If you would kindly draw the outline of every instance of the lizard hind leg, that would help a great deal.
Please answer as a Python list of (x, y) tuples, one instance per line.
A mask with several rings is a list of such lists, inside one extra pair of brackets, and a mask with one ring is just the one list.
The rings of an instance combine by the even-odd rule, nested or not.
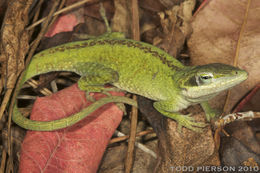
[(105, 88), (104, 86), (105, 84), (117, 82), (119, 78), (119, 74), (114, 70), (103, 65), (98, 63), (94, 63), (88, 62), (90, 63), (78, 63), (76, 69), (78, 69), (78, 73), (82, 76), (81, 77), (78, 82), (78, 85), (79, 89), (85, 91), (87, 96), (87, 99), (91, 101), (95, 101), (94, 100), (89, 94), (91, 92), (99, 92), (108, 95), (110, 95), (108, 91), (118, 91), (118, 89), (112, 88)]

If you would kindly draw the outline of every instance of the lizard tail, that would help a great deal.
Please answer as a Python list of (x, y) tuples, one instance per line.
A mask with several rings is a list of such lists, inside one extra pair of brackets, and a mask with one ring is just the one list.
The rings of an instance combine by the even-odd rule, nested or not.
[(14, 105), (12, 120), (17, 124), (22, 127), (29, 130), (42, 131), (51, 131), (61, 129), (72, 125), (78, 122), (89, 115), (100, 107), (108, 103), (114, 102), (119, 103), (123, 103), (131, 105), (137, 107), (137, 103), (135, 100), (122, 96), (110, 96), (101, 99), (88, 106), (89, 107), (83, 109), (82, 111), (75, 114), (71, 116), (57, 120), (49, 121), (37, 121), (31, 120), (23, 116), (20, 111), (19, 112), (16, 102)]

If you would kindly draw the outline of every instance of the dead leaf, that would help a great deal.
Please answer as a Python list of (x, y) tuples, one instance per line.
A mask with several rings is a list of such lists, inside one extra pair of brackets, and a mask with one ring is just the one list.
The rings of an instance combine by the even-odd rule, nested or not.
[[(174, 121), (163, 116), (157, 111), (152, 107), (152, 101), (143, 97), (138, 97), (138, 104), (140, 111), (144, 114), (156, 133), (159, 141), (158, 144), (158, 154), (160, 157), (158, 165), (155, 169), (155, 172), (160, 172), (164, 173), (173, 172), (179, 172), (172, 169), (175, 167), (190, 166), (196, 170), (196, 166), (211, 165), (220, 165), (220, 162), (213, 138), (212, 132), (210, 128), (203, 129), (203, 133), (199, 133), (193, 132), (185, 128), (182, 128), (182, 133), (179, 133), (177, 129), (177, 123)], [(199, 112), (200, 116), (196, 113), (195, 117), (196, 121), (202, 121), (202, 113), (200, 108)], [(194, 107), (189, 109), (194, 111)]]
[(192, 30), (191, 29), (190, 23), (191, 17), (192, 12), (195, 6), (195, 1), (193, 0), (189, 0), (182, 3), (180, 5), (176, 5), (169, 9), (163, 12), (158, 13), (159, 17), (160, 16), (162, 28), (163, 28), (163, 33), (159, 34), (164, 36), (162, 37), (158, 36), (154, 38), (153, 43), (153, 44), (161, 48), (167, 52), (174, 57), (178, 57), (182, 49), (185, 42), (185, 39), (190, 36)]
[[(100, 108), (80, 122), (70, 127), (55, 131), (46, 132), (32, 131), (28, 131), (22, 145), (20, 164), (20, 173), (34, 172), (55, 173), (64, 172), (91, 173), (96, 172), (110, 138), (121, 121), (123, 113), (115, 104), (108, 104)], [(35, 103), (31, 115), (31, 120), (48, 121), (62, 118), (78, 112), (83, 108), (91, 104), (92, 103), (86, 101), (85, 92), (79, 90), (76, 84), (50, 96), (46, 97), (38, 98)], [(101, 94), (94, 95), (97, 100), (105, 96)], [(116, 95), (122, 95), (122, 93), (113, 93)]]
[[(260, 48), (259, 50), (260, 42), (260, 10), (259, 12), (260, 5), (260, 1), (256, 0), (252, 0), (249, 9), (248, 13), (246, 12), (248, 0), (210, 0), (197, 14), (192, 22), (193, 32), (188, 42), (192, 63), (196, 65), (200, 64), (217, 63), (234, 64), (234, 58), (236, 58), (238, 67), (246, 70), (249, 74), (249, 79), (240, 85), (233, 88), (231, 92), (231, 95), (227, 111), (229, 111), (237, 102), (243, 96), (258, 83), (260, 82), (260, 69), (259, 71), (260, 63)], [(223, 106), (224, 98), (222, 94), (222, 97), (215, 98), (214, 105), (219, 108)], [(243, 32), (241, 31), (243, 24), (246, 26)], [(249, 15), (245, 20), (245, 14)], [(237, 49), (238, 43), (241, 46)], [(236, 51), (238, 51), (237, 58), (236, 55)], [(240, 38), (240, 31), (242, 35)]]
[(29, 47), (28, 42), (28, 34), (25, 30), (28, 20), (28, 12), (30, 5), (33, 1), (27, 1), (24, 3), (19, 1), (15, 2), (11, 1), (13, 2), (9, 2), (4, 21), (4, 25), (2, 26), (1, 33), (1, 51), (0, 58), (2, 69), (1, 81), (2, 81), (6, 88), (10, 89), (9, 90), (8, 94), (6, 94), (1, 106), (0, 117), (2, 117), (2, 114), (10, 97), (11, 92), (16, 82), (18, 76), (24, 68), (24, 59)]
[(115, 6), (115, 12), (114, 16), (112, 20), (112, 27), (111, 27), (113, 31), (119, 32), (123, 32), (128, 38), (131, 36), (131, 30), (128, 28), (131, 28), (131, 22), (128, 22), (131, 20), (130, 5), (130, 1), (126, 2), (128, 1), (115, 0), (114, 2)]
[[(222, 144), (220, 149), (220, 153), (222, 160), (222, 164), (228, 166), (242, 166), (243, 168), (243, 162), (247, 161), (249, 158), (253, 158), (258, 165), (260, 164), (260, 159), (259, 154), (255, 153), (249, 148), (242, 143), (240, 141), (233, 137), (223, 137), (222, 140)], [(245, 172), (247, 172), (246, 170)], [(259, 171), (259, 168), (258, 169)]]

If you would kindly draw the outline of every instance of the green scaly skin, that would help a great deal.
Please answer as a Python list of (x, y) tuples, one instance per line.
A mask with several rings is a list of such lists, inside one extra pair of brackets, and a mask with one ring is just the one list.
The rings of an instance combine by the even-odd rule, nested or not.
[[(149, 98), (155, 101), (154, 106), (157, 110), (165, 116), (178, 121), (179, 127), (183, 126), (194, 131), (200, 131), (206, 124), (200, 122), (196, 122), (189, 116), (180, 114), (178, 111), (186, 108), (191, 105), (200, 103), (205, 111), (207, 120), (216, 117), (215, 112), (208, 106), (207, 101), (222, 91), (230, 88), (238, 84), (247, 79), (247, 72), (243, 70), (227, 65), (221, 64), (210, 64), (202, 66), (195, 66), (191, 67), (185, 66), (162, 50), (149, 44), (123, 38), (111, 38), (105, 36), (89, 40), (69, 43), (45, 50), (35, 55), (30, 64), (25, 72), (19, 85), (19, 90), (26, 81), (34, 76), (48, 72), (59, 71), (73, 71), (81, 76), (78, 82), (79, 88), (87, 92), (105, 92), (104, 84), (109, 83), (120, 89)], [(93, 104), (91, 108), (86, 108), (81, 112), (69, 117), (54, 121), (45, 122), (33, 121), (22, 116), (15, 103), (14, 110), (12, 118), (15, 123), (26, 129), (41, 131), (49, 131), (64, 128), (72, 125), (79, 121), (88, 115), (94, 110), (107, 103), (112, 102), (124, 103), (136, 106), (136, 102), (126, 98), (118, 96), (112, 96), (98, 101)]]

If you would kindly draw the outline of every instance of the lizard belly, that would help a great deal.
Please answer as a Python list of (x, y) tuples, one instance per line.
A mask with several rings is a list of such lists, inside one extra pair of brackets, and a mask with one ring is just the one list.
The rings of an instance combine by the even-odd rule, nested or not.
[(145, 91), (139, 87), (132, 85), (134, 84), (127, 85), (123, 85), (119, 83), (113, 83), (113, 87), (114, 86), (125, 91), (136, 94), (142, 96), (143, 96), (152, 100), (160, 100), (161, 96), (158, 96), (158, 94), (156, 95), (149, 93), (147, 90)]
[(130, 61), (129, 63), (123, 62), (121, 64), (121, 68), (114, 70), (118, 72), (119, 76), (119, 80), (112, 84), (119, 88), (128, 92), (143, 96), (156, 101), (163, 100), (167, 100), (174, 95), (176, 90), (176, 86), (173, 82), (172, 77), (172, 71), (168, 68), (160, 65), (148, 64), (143, 59), (140, 63), (135, 63), (138, 65), (131, 65)]
[(181, 100), (177, 102), (180, 104), (180, 107), (187, 107), (191, 103), (186, 100), (180, 96), (178, 91), (173, 83), (170, 82), (173, 80), (168, 80), (166, 74), (164, 77), (160, 77), (159, 80), (154, 78), (152, 79), (142, 79), (138, 80), (128, 79), (129, 80), (120, 78), (118, 82), (112, 84), (120, 89), (124, 90), (128, 92), (143, 96), (152, 100), (157, 101), (170, 101), (172, 100), (177, 103), (176, 101), (177, 100)]

